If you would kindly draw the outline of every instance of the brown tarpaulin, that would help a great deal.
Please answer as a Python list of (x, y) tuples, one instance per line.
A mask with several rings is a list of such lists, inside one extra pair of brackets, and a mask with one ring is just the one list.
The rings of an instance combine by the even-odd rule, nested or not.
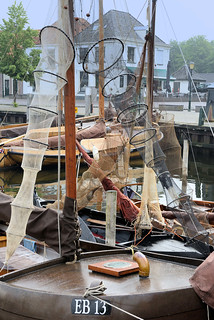
[[(57, 211), (49, 208), (48, 209), (40, 208), (35, 207), (31, 214), (28, 222), (27, 227), (26, 233), (40, 241), (44, 241), (48, 246), (57, 252), (59, 252), (58, 229), (58, 215)], [(64, 256), (68, 259), (73, 256), (76, 251), (76, 245), (78, 250), (79, 229), (76, 210), (74, 207), (75, 200), (66, 197), (63, 212), (60, 216), (61, 238), (61, 244), (62, 256)], [(0, 192), (0, 221), (5, 223), (9, 223), (11, 215), (11, 203), (14, 199), (10, 196)]]
[[(83, 139), (100, 138), (105, 136), (106, 134), (106, 128), (105, 124), (103, 120), (102, 120), (100, 121), (99, 121), (94, 125), (88, 128), (87, 128), (77, 131), (76, 135), (76, 139), (79, 141), (81, 141)], [(58, 147), (58, 136), (53, 136), (48, 138), (48, 143), (49, 149), (57, 149)], [(7, 147), (13, 146), (17, 146), (22, 147), (23, 145), (23, 140), (19, 141), (15, 141), (10, 143), (7, 143)], [(65, 135), (61, 135), (60, 140), (61, 149), (65, 147)]]

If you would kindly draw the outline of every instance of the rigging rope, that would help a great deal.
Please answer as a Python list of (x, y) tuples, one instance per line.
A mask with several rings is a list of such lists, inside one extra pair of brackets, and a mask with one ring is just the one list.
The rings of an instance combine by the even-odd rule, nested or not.
[(143, 320), (144, 320), (144, 319), (133, 314), (127, 311), (112, 304), (108, 302), (107, 301), (92, 295), (90, 296), (93, 297), (93, 298), (105, 303), (118, 310), (126, 314), (127, 314), (132, 317), (136, 319)]
[[(178, 40), (175, 32), (170, 19), (165, 6), (163, 2), (164, 1), (161, 1), (163, 6), (168, 19), (170, 25), (172, 29), (174, 35), (180, 52), (183, 60), (185, 64), (186, 69), (191, 80), (191, 82), (194, 88), (198, 99), (200, 103), (201, 101), (201, 100), (198, 92), (196, 88), (195, 84), (193, 80), (193, 78), (189, 69), (185, 58), (179, 42)], [(213, 137), (214, 137), (214, 132), (207, 115), (203, 106), (202, 105), (202, 109), (207, 122), (208, 122), (208, 125)]]

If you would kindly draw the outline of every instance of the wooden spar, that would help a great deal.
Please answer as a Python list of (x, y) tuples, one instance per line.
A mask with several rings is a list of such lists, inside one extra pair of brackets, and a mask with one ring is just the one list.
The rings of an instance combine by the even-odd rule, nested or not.
[[(100, 119), (104, 119), (104, 97), (102, 94), (102, 89), (104, 85), (104, 77), (102, 73), (100, 71), (99, 74), (99, 117)], [(103, 0), (99, 0), (99, 40), (101, 40), (104, 38), (103, 23)], [(100, 43), (99, 41), (99, 71), (102, 70), (104, 70), (104, 44), (102, 40)]]
[[(67, 83), (64, 90), (65, 106), (65, 139), (66, 161), (65, 165), (66, 179), (66, 195), (71, 198), (76, 199), (76, 142), (75, 119), (75, 92), (74, 69), (74, 61), (69, 68), (67, 72)], [(71, 27), (72, 33), (74, 29), (73, 24), (73, 0), (68, 0), (69, 7), (69, 11)]]
[(144, 44), (143, 50), (140, 62), (140, 70), (139, 75), (137, 79), (136, 86), (136, 92), (139, 96), (140, 92), (141, 84), (144, 68), (145, 63), (146, 51), (147, 41), (147, 37), (146, 40)]
[(147, 101), (149, 118), (150, 120), (152, 119), (153, 99), (153, 86), (154, 66), (154, 49), (155, 29), (156, 9), (156, 1), (158, 0), (152, 0), (152, 17), (151, 24), (149, 32), (148, 51), (148, 58), (147, 77)]

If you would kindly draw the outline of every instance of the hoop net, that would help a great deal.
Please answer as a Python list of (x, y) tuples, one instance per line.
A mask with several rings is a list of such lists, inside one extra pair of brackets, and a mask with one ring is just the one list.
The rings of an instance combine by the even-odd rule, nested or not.
[[(129, 128), (129, 132), (130, 142), (138, 151), (147, 167), (152, 168), (160, 181), (165, 194), (168, 207), (175, 212), (176, 217), (183, 227), (185, 235), (189, 237), (192, 246), (194, 246), (201, 252), (206, 255), (209, 254), (209, 246), (208, 248), (209, 238), (208, 233), (205, 229), (199, 222), (194, 213), (192, 208), (191, 197), (179, 188), (173, 179), (166, 165), (165, 159), (166, 157), (160, 146), (159, 140), (161, 141), (164, 136), (160, 134), (158, 138), (157, 130), (149, 123), (147, 115), (145, 112), (139, 115), (139, 112), (136, 112), (136, 106), (132, 107), (132, 106), (121, 112), (122, 117), (118, 116), (118, 118), (124, 126)], [(147, 202), (146, 204), (144, 223), (138, 221), (138, 225), (146, 223), (149, 225), (147, 217)], [(130, 126), (133, 128), (136, 124), (141, 125), (141, 130), (134, 134), (134, 128), (130, 130)], [(167, 151), (167, 146), (170, 146), (169, 142), (164, 144)], [(145, 198), (148, 199), (148, 190)], [(163, 124), (162, 129), (165, 128)], [(138, 109), (141, 109), (140, 105)]]
[(100, 40), (93, 45), (87, 52), (83, 60), (83, 70), (88, 73), (91, 74), (103, 73), (105, 71), (109, 69), (117, 63), (121, 57), (123, 53), (124, 49), (124, 45), (122, 41), (117, 38), (107, 38)]
[(27, 132), (24, 141), (22, 167), (24, 171), (23, 180), (18, 193), (11, 205), (12, 210), (10, 223), (7, 232), (7, 241), (6, 264), (12, 255), (25, 235), (26, 231), (26, 226), (33, 207), (33, 197), (34, 187), (37, 175), (41, 168), (44, 154), (48, 145), (48, 137), (51, 124), (57, 113), (57, 98), (59, 90), (66, 84), (66, 72), (74, 58), (74, 47), (70, 39), (71, 31), (67, 28), (70, 24), (68, 15), (62, 21), (58, 21), (60, 28), (53, 26), (47, 26), (41, 30), (40, 37), (42, 48), (41, 58), (37, 67), (34, 73), (35, 84), (36, 88), (29, 109), (29, 120)]

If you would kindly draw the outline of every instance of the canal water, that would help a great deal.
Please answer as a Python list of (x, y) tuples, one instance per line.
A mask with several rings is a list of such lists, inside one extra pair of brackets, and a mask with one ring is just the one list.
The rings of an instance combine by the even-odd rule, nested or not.
[[(190, 153), (189, 157), (188, 172), (187, 180), (188, 186), (187, 192), (192, 196), (192, 199), (214, 201), (214, 153), (204, 153), (199, 149), (198, 152)], [(58, 175), (56, 167), (49, 167), (39, 172), (36, 183), (36, 189), (39, 195), (45, 199), (56, 199), (57, 193), (57, 183)], [(16, 168), (9, 170), (0, 172), (0, 188), (6, 193), (15, 196), (22, 181), (22, 168)], [(61, 172), (61, 189), (62, 195), (65, 191), (65, 171), (62, 167)], [(142, 159), (137, 159), (131, 162), (132, 168), (142, 167)], [(173, 178), (178, 186), (182, 189), (182, 177), (178, 175), (174, 175)], [(141, 191), (141, 187), (140, 185), (141, 179), (135, 178), (136, 186), (135, 184), (133, 187), (139, 194)], [(162, 203), (164, 203), (164, 196), (161, 185), (158, 182), (158, 189), (159, 197), (163, 200)], [(82, 171), (86, 169), (85, 166)]]

